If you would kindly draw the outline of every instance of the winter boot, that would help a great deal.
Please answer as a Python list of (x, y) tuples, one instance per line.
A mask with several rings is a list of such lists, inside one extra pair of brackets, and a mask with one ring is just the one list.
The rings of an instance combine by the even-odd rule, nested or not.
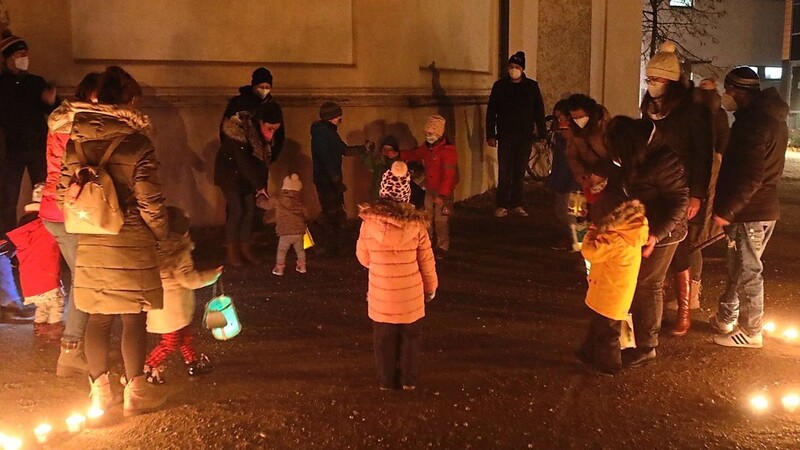
[(227, 261), (228, 265), (234, 267), (238, 267), (242, 266), (243, 262), (240, 253), (238, 244), (234, 243), (228, 243), (227, 248)]
[(296, 271), (299, 273), (304, 274), (307, 272), (306, 263), (305, 261), (297, 261), (296, 266)]
[(113, 395), (108, 373), (106, 372), (93, 381), (90, 378), (91, 390), (90, 396), (91, 400), (91, 407), (98, 408), (104, 411), (108, 411), (113, 402)]
[(249, 243), (242, 243), (240, 247), (242, 256), (244, 260), (248, 263), (255, 265), (259, 265), (263, 262), (252, 252), (252, 245)]
[(207, 355), (201, 353), (198, 359), (194, 361), (190, 362), (186, 362), (187, 371), (190, 376), (194, 376), (208, 374), (212, 372), (214, 368)]
[(691, 280), (690, 291), (690, 309), (694, 310), (700, 308), (700, 303), (699, 298), (701, 291), (701, 281), (697, 280)]
[(284, 276), (285, 264), (276, 264), (272, 270), (272, 274), (278, 276)]
[(123, 412), (125, 416), (131, 416), (154, 411), (163, 405), (166, 401), (166, 397), (152, 384), (148, 383), (144, 375), (140, 375), (129, 381), (124, 390), (124, 397)]
[(88, 365), (80, 342), (70, 342), (62, 341), (60, 354), (57, 362), (56, 375), (59, 377), (67, 377), (75, 375), (88, 375)]
[(677, 316), (670, 333), (674, 336), (683, 336), (687, 334), (690, 328), (691, 322), (690, 299), (690, 287), (691, 281), (690, 272), (687, 268), (687, 270), (680, 272), (674, 274), (675, 288), (675, 292), (677, 299), (677, 303), (678, 307)]

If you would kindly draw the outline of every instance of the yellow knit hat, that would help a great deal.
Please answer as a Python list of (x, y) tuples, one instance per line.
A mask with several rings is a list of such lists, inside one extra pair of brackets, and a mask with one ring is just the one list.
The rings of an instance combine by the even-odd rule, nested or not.
[(676, 81), (680, 80), (681, 72), (681, 67), (676, 52), (676, 45), (672, 42), (666, 41), (659, 46), (659, 51), (651, 57), (646, 66), (646, 77), (658, 77), (667, 79), (672, 81)]
[(424, 129), (425, 133), (430, 132), (434, 134), (438, 137), (442, 137), (445, 132), (446, 119), (440, 115), (431, 115), (428, 119), (425, 125)]

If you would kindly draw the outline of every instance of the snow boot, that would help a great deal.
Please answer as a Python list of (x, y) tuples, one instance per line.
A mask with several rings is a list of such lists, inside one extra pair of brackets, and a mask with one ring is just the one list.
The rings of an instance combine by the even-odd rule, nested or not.
[(91, 391), (90, 395), (92, 407), (107, 411), (113, 402), (113, 395), (109, 378), (108, 372), (106, 372), (93, 381), (90, 379)]
[(148, 383), (144, 375), (140, 375), (129, 381), (124, 390), (123, 403), (123, 412), (125, 416), (131, 416), (154, 411), (163, 405), (166, 401), (166, 397), (152, 384)]
[(690, 329), (691, 323), (690, 298), (690, 289), (691, 281), (690, 272), (687, 268), (687, 270), (674, 274), (676, 300), (678, 308), (677, 317), (670, 332), (671, 335), (678, 337), (686, 335)]
[(83, 350), (81, 342), (68, 342), (62, 341), (60, 354), (57, 362), (56, 375), (59, 377), (67, 377), (77, 375), (88, 375), (88, 365)]

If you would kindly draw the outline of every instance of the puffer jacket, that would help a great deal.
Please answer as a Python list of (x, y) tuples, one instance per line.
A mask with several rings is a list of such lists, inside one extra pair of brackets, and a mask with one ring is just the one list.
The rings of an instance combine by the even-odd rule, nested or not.
[(257, 150), (251, 142), (254, 139), (258, 139), (254, 126), (247, 114), (233, 116), (225, 120), (222, 125), (223, 138), (215, 160), (214, 182), (223, 192), (241, 194), (254, 193), (267, 186), (271, 146), (262, 140), (257, 144), (261, 146), (262, 155), (256, 155)]
[(590, 176), (593, 165), (599, 161), (608, 159), (608, 152), (605, 145), (605, 133), (606, 125), (610, 119), (609, 114), (605, 107), (598, 105), (600, 109), (598, 121), (590, 121), (586, 128), (580, 129), (574, 122), (570, 123), (569, 129), (564, 132), (567, 139), (567, 147), (566, 154), (568, 163), (574, 177), (579, 183), (583, 183)]
[(188, 234), (169, 232), (166, 240), (159, 242), (160, 274), (161, 282), (164, 290), (163, 309), (147, 311), (147, 331), (151, 333), (164, 334), (174, 332), (191, 324), (195, 310), (195, 290), (211, 285), (219, 278), (216, 270), (197, 271), (194, 267), (191, 253), (194, 246)]
[(313, 182), (318, 189), (328, 189), (333, 190), (342, 183), (342, 156), (353, 156), (366, 153), (367, 149), (364, 145), (348, 146), (340, 137), (337, 126), (328, 121), (317, 120), (310, 127), (313, 176)]
[(399, 155), (403, 161), (423, 161), (424, 167), (426, 192), (448, 198), (453, 198), (455, 188), (459, 181), (458, 156), (456, 147), (445, 137), (432, 146), (426, 142), (414, 150), (402, 150)]
[(584, 237), (581, 252), (585, 259), (592, 264), (588, 278), (588, 289), (585, 302), (590, 309), (605, 317), (616, 320), (625, 320), (631, 304), (636, 286), (642, 255), (641, 247), (647, 242), (649, 230), (644, 206), (638, 200), (625, 201), (606, 217), (596, 221), (595, 228), (590, 229)]
[[(263, 100), (254, 93), (251, 85), (244, 85), (239, 88), (239, 95), (231, 98), (228, 103), (220, 124), (220, 140), (222, 141), (225, 136), (225, 124), (228, 119), (241, 112), (246, 113), (251, 116), (255, 115), (259, 107), (263, 103), (275, 103), (280, 110), (280, 106), (270, 93)], [(273, 162), (277, 160), (285, 142), (285, 124), (282, 124), (280, 128), (274, 133), (270, 155), (270, 161)]]
[(156, 251), (157, 242), (166, 238), (168, 232), (165, 207), (158, 175), (158, 163), (153, 144), (146, 134), (149, 128), (149, 120), (141, 112), (129, 106), (100, 104), (94, 105), (91, 112), (82, 112), (75, 115), (70, 141), (67, 145), (62, 173), (57, 192), (58, 204), (63, 205), (65, 191), (70, 184), (73, 173), (81, 167), (73, 142), (80, 142), (90, 164), (97, 164), (114, 139), (124, 135), (123, 140), (111, 156), (106, 169), (112, 180), (122, 209), (125, 213), (123, 227), (118, 235), (91, 235), (83, 234), (79, 236), (73, 285), (76, 305), (80, 310), (92, 314), (138, 313), (144, 310), (161, 309), (163, 295)]
[(360, 205), (360, 216), (363, 220), (356, 248), (356, 255), (360, 263), (369, 270), (368, 313), (370, 319), (377, 322), (397, 324), (410, 324), (425, 316), (425, 293), (434, 293), (438, 286), (438, 281), (433, 253), (427, 230), (428, 222), (424, 212), (418, 211), (410, 203), (399, 203), (386, 200), (381, 200)]
[(732, 126), (729, 144), (723, 159), (717, 183), (714, 204), (714, 213), (731, 222), (744, 222), (778, 220), (780, 213), (777, 185), (783, 172), (788, 141), (788, 130), (786, 120), (788, 116), (789, 106), (781, 99), (777, 89), (771, 88), (764, 91), (749, 105), (734, 113), (735, 121)]
[(268, 208), (275, 208), (276, 212), (276, 234), (279, 236), (294, 235), (300, 235), (305, 233), (306, 225), (308, 214), (302, 200), (300, 191), (288, 190), (283, 190), (278, 198), (271, 198), (268, 204)]

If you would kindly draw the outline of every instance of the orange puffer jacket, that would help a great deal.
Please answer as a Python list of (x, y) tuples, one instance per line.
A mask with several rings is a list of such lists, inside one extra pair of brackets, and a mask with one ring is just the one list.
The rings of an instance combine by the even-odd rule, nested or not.
[(360, 216), (363, 220), (357, 244), (356, 255), (360, 263), (369, 269), (368, 312), (370, 319), (377, 322), (397, 324), (410, 324), (425, 316), (425, 293), (435, 293), (438, 286), (434, 257), (427, 230), (428, 220), (424, 213), (417, 211), (411, 204), (381, 200), (360, 205)]

